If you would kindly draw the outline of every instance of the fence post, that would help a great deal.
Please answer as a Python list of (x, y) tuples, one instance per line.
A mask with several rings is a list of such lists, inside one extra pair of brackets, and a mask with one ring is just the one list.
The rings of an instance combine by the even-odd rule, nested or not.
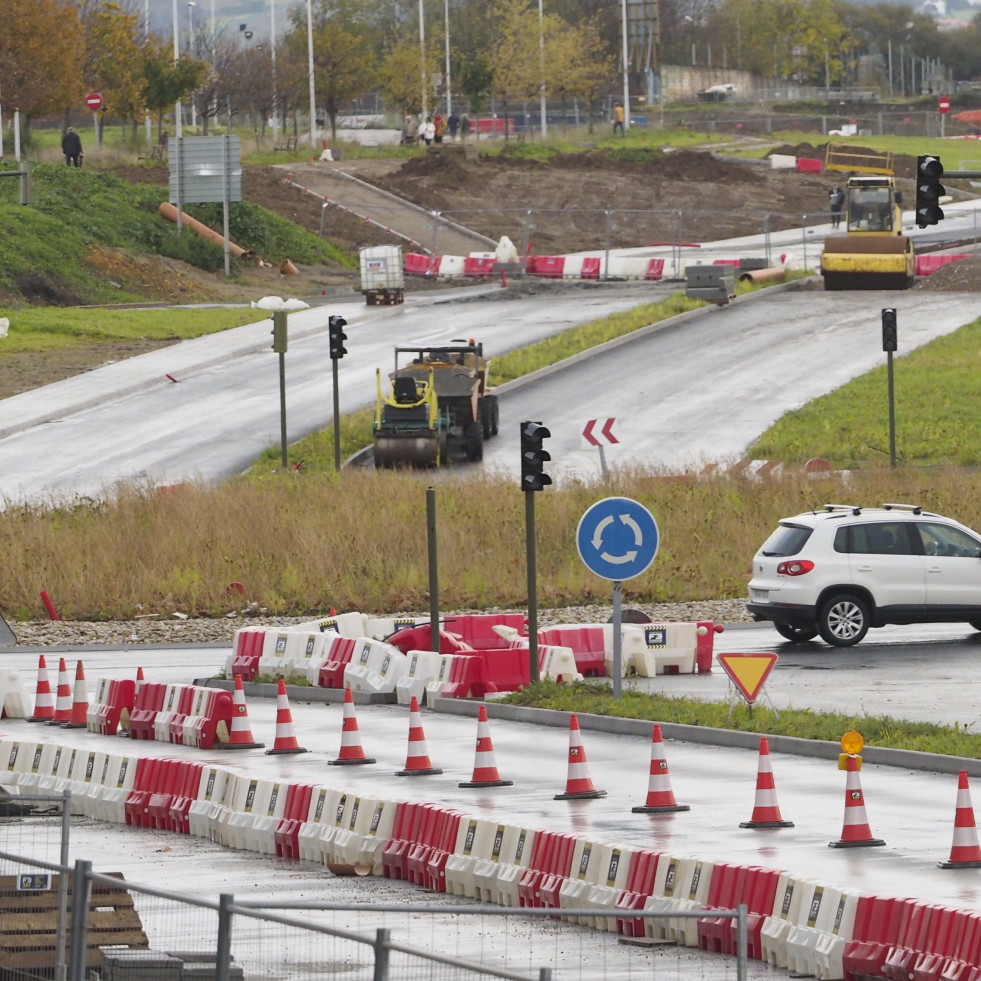
[(539, 970), (539, 981), (552, 981), (553, 974), (551, 968), (547, 967), (541, 967)]
[(771, 264), (771, 246), (769, 226), (770, 213), (765, 213), (763, 220), (763, 231), (765, 243), (765, 255), (768, 268)]
[(229, 981), (231, 957), (231, 938), (232, 916), (231, 907), (235, 901), (233, 895), (221, 893), (219, 897), (218, 923), (216, 957), (216, 981)]
[(373, 946), (375, 957), (373, 975), (373, 981), (389, 981), (389, 969), (390, 951), (388, 946), (390, 939), (390, 930), (386, 928), (378, 928)]
[(748, 968), (747, 957), (748, 959), (747, 938), (748, 927), (747, 920), (748, 906), (744, 904), (739, 904), (736, 911), (737, 915), (736, 923), (737, 927), (737, 981), (747, 981)]
[(72, 893), (71, 946), (69, 969), (69, 976), (74, 981), (84, 979), (86, 974), (88, 914), (90, 881), (92, 862), (78, 859), (74, 865)]
[(433, 230), (432, 248), (431, 252), (433, 257), (435, 258), (437, 254), (437, 244), (440, 218), (441, 212), (435, 210), (431, 212), (434, 221)]
[(57, 957), (55, 967), (55, 981), (65, 981), (67, 974), (67, 966), (66, 955), (70, 952), (66, 951), (68, 896), (69, 840), (71, 820), (70, 810), (71, 802), (71, 792), (65, 789), (62, 796), (62, 812), (60, 858), (61, 870), (59, 874), (59, 898), (56, 939)]
[(806, 226), (808, 215), (804, 214), (802, 217), (802, 250), (803, 254), (802, 269), (805, 272), (807, 268), (807, 251), (806, 247), (807, 243)]
[(605, 255), (603, 279), (605, 280), (609, 279), (609, 264), (611, 245), (611, 237), (612, 211), (608, 209), (605, 212), (606, 221), (605, 222), (606, 229), (605, 238)]

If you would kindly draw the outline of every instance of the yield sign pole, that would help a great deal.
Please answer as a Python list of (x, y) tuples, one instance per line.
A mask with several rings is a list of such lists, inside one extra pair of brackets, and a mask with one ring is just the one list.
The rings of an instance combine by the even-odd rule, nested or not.
[[(732, 683), (748, 704), (751, 718), (754, 704), (764, 688), (765, 683), (778, 659), (778, 655), (769, 653), (727, 653), (717, 655), (716, 659), (727, 675)], [(732, 702), (730, 698), (730, 717), (732, 708)]]

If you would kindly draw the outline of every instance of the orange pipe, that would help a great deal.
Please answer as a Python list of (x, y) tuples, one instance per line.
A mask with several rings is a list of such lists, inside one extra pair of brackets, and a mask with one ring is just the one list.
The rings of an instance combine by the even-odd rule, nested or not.
[[(209, 240), (221, 246), (224, 246), (224, 236), (197, 220), (182, 212), (182, 224), (199, 236)], [(172, 222), (177, 223), (177, 208), (169, 202), (163, 202), (159, 207), (160, 214), (166, 219)], [(237, 258), (244, 257), (251, 257), (252, 253), (233, 243), (229, 243), (229, 252)]]
[(760, 283), (765, 282), (774, 282), (783, 281), (786, 276), (786, 269), (781, 267), (771, 267), (762, 269), (746, 271), (740, 274), (738, 278), (740, 282)]

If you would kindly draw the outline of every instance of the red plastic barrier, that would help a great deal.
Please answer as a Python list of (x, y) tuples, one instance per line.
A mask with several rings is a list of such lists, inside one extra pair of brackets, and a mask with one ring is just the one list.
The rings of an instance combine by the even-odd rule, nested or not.
[(497, 262), (496, 257), (476, 257), (468, 256), (464, 258), (463, 276), (468, 277), (492, 277), (494, 273), (493, 265)]
[(514, 134), (515, 130), (515, 121), (511, 118), (503, 119), (505, 118), (478, 118), (471, 121), (472, 128), (478, 133), (504, 135), (506, 130), (510, 134)]
[(722, 265), (736, 267), (738, 268), (740, 261), (739, 259), (717, 259), (713, 261), (713, 265)]
[(471, 656), (483, 659), (486, 679), (490, 690), (503, 691), (516, 691), (530, 682), (530, 667), (528, 647), (516, 647), (493, 650), (477, 650)]
[(333, 641), (330, 651), (329, 657), (321, 667), (318, 676), (318, 686), (327, 688), (344, 689), (344, 672), (353, 655), (357, 638), (340, 638)]
[(526, 274), (549, 278), (562, 278), (564, 273), (565, 256), (529, 256), (526, 262)]
[(809, 158), (802, 158), (798, 157), (796, 160), (796, 168), (798, 173), (808, 173), (821, 174), (823, 165), (821, 159)]
[(120, 680), (110, 680), (106, 701), (98, 707), (98, 714), (97, 731), (102, 734), (109, 735), (117, 734), (120, 722), (124, 720), (128, 723), (135, 703), (135, 681), (126, 679)]
[[(502, 638), (492, 629), (496, 625), (506, 626), (517, 630), (522, 636), (527, 634), (527, 616), (520, 614), (476, 614), (448, 617), (444, 620), (446, 628), (461, 638), (474, 650), (499, 650), (503, 644)], [(423, 625), (428, 636), (429, 625)]]
[(275, 848), (277, 856), (285, 858), (298, 859), (300, 855), (298, 837), (299, 831), (308, 814), (314, 786), (305, 784), (289, 784), (283, 816), (279, 822), (274, 833)]
[(929, 254), (925, 255), (916, 255), (914, 262), (914, 271), (916, 275), (923, 276), (930, 275), (938, 269), (948, 264), (962, 259), (969, 258), (969, 254), (954, 254), (950, 255)]
[(403, 267), (405, 274), (409, 275), (426, 276), (430, 275), (431, 257), (427, 255), (414, 253), (409, 253), (404, 256), (403, 263)]
[(201, 789), (202, 774), (204, 770), (204, 764), (195, 763), (184, 768), (184, 775), (170, 804), (169, 817), (169, 829), (184, 834), (189, 834), (189, 812)]
[(716, 624), (711, 621), (698, 621), (696, 627), (700, 628), (705, 627), (705, 635), (696, 634), (696, 665), (698, 673), (711, 673), (714, 653), (714, 634), (724, 632), (725, 628), (723, 624)]
[(540, 907), (544, 905), (541, 889), (543, 882), (550, 876), (567, 876), (576, 842), (575, 835), (552, 832), (538, 832), (529, 864), (519, 880), (519, 907)]
[(179, 745), (183, 743), (183, 728), (185, 720), (191, 712), (197, 686), (181, 686), (177, 706), (168, 725), (168, 741)]
[(166, 695), (167, 685), (158, 683), (148, 683), (144, 682), (136, 696), (133, 710), (130, 716), (129, 733), (130, 738), (139, 739), (154, 739), (154, 723), (156, 715), (162, 708)]
[(539, 643), (544, 644), (571, 648), (578, 671), (585, 675), (603, 675), (605, 668), (605, 647), (604, 632), (601, 626), (582, 627), (572, 626), (546, 628), (539, 631)]
[(266, 632), (265, 628), (258, 628), (253, 627), (240, 629), (236, 634), (236, 642), (232, 660), (232, 675), (239, 674), (245, 682), (254, 680), (258, 671), (258, 664), (261, 657)]
[[(628, 872), (624, 890), (619, 893), (615, 905), (617, 909), (631, 910), (644, 908), (647, 897), (651, 895), (656, 875), (660, 853), (652, 850), (641, 850), (633, 855)], [(629, 936), (644, 937), (645, 927), (643, 918), (633, 918), (627, 919), (617, 918), (616, 925), (618, 934)]]
[(125, 824), (138, 826), (143, 825), (146, 814), (146, 806), (156, 783), (157, 770), (163, 761), (155, 758), (140, 758), (137, 762), (134, 777), (134, 784), (124, 803)]
[[(208, 691), (207, 700), (201, 722), (195, 722), (197, 746), (203, 749), (210, 749), (218, 742), (226, 742), (230, 732), (232, 719), (234, 711), (234, 701), (232, 693), (221, 689), (212, 689)], [(223, 724), (223, 730), (219, 732), (219, 726)]]
[(651, 258), (648, 263), (645, 275), (645, 280), (650, 281), (658, 281), (662, 280), (665, 261), (663, 258)]
[(430, 275), (434, 278), (439, 276), (442, 260), (442, 256), (434, 256), (431, 260)]
[(910, 904), (908, 917), (904, 916), (900, 925), (899, 942), (889, 950), (881, 966), (880, 975), (893, 981), (908, 981), (911, 977), (911, 969), (918, 957), (931, 951), (938, 938), (938, 930), (945, 922), (943, 907), (923, 901)]
[(382, 872), (384, 877), (400, 879), (405, 879), (405, 854), (411, 843), (411, 836), (414, 835), (418, 817), (417, 813), (423, 804), (408, 802), (398, 802), (396, 807), (391, 838), (387, 841), (382, 853)]
[(470, 654), (459, 654), (454, 656), (451, 662), (449, 678), (444, 682), (441, 693), (442, 697), (455, 698), (482, 698), (488, 693), (493, 693), (498, 690), (495, 684), (489, 679), (485, 662), (477, 651)]
[(600, 277), (600, 271), (601, 261), (600, 257), (584, 257), (581, 274), (581, 279), (588, 280), (598, 280)]
[(852, 939), (846, 944), (843, 951), (843, 969), (846, 981), (860, 974), (878, 975), (879, 968), (892, 945), (897, 941), (899, 925), (909, 901), (892, 898), (873, 897), (868, 908), (868, 916), (859, 933), (859, 921), (857, 915)]
[[(388, 636), (385, 641), (406, 654), (413, 650), (430, 650), (431, 628), (429, 624), (423, 624), (417, 626), (404, 628)], [(444, 654), (470, 653), (473, 649), (460, 634), (441, 629), (439, 629), (439, 653)]]
[(449, 856), (454, 854), (460, 823), (467, 815), (460, 811), (448, 810), (443, 812), (434, 848), (430, 854), (427, 865), (426, 878), (426, 885), (432, 891), (446, 892), (445, 869)]
[[(748, 908), (747, 917), (747, 950), (749, 956), (759, 960), (763, 959), (761, 932), (764, 924), (772, 910), (780, 874), (777, 870), (752, 866), (746, 885), (748, 892), (744, 898), (737, 897), (737, 902), (745, 902)], [(729, 925), (729, 938), (727, 950), (734, 953), (737, 948), (738, 939), (737, 934), (738, 926), (735, 920), (730, 920)]]
[(186, 765), (183, 761), (166, 759), (161, 761), (156, 773), (154, 788), (147, 799), (142, 820), (135, 822), (158, 830), (166, 830), (169, 824), (170, 806)]

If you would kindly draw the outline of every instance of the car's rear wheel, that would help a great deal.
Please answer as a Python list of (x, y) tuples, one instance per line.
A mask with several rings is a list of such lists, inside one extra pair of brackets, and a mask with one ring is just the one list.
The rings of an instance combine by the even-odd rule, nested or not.
[(864, 600), (853, 594), (842, 593), (831, 597), (820, 610), (817, 626), (822, 639), (832, 646), (845, 647), (854, 645), (861, 641), (868, 631), (870, 623), (868, 606)]
[(806, 626), (797, 626), (785, 623), (775, 622), (774, 627), (781, 636), (790, 641), (801, 642), (809, 641), (816, 637), (818, 633), (817, 627), (813, 625)]

